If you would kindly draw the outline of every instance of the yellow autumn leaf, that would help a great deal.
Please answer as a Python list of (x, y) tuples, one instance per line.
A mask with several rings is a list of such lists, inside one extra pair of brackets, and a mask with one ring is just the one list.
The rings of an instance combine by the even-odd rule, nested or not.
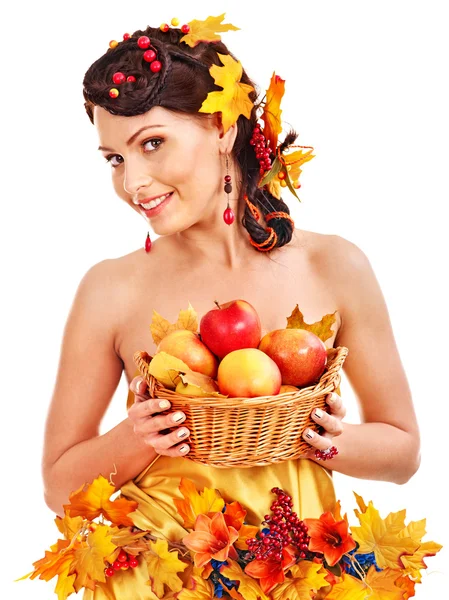
[(405, 527), (404, 521), (405, 511), (401, 511), (397, 513), (391, 513), (384, 521), (380, 516), (378, 510), (374, 508), (371, 500), (364, 513), (359, 513), (356, 509), (355, 511), (361, 525), (360, 527), (351, 527), (351, 532), (353, 537), (359, 544), (358, 553), (362, 554), (367, 553), (374, 552), (377, 565), (381, 568), (389, 567), (397, 570), (402, 568), (400, 561), (401, 554), (412, 554), (419, 548), (419, 543), (415, 542), (412, 538), (405, 536), (400, 538), (399, 534)]
[(149, 581), (152, 591), (160, 598), (164, 598), (164, 583), (172, 592), (179, 592), (182, 588), (182, 581), (176, 573), (184, 571), (187, 568), (188, 564), (179, 560), (177, 550), (169, 551), (167, 541), (163, 540), (156, 540), (156, 542), (150, 542), (150, 550), (144, 554), (147, 562), (149, 577)]
[(201, 569), (197, 567), (193, 567), (193, 571), (190, 576), (187, 584), (177, 595), (178, 600), (209, 600), (215, 597), (214, 591), (214, 587), (211, 581), (203, 578), (201, 574)]
[(190, 303), (187, 309), (181, 310), (175, 323), (171, 323), (166, 319), (160, 315), (157, 311), (153, 309), (153, 314), (152, 321), (150, 325), (150, 330), (155, 344), (158, 345), (163, 338), (170, 332), (181, 329), (186, 329), (196, 333), (198, 329), (198, 322), (197, 315)]
[(259, 531), (259, 527), (247, 525), (248, 524), (243, 524), (238, 531), (239, 537), (234, 544), (235, 547), (240, 550), (248, 550), (247, 539), (254, 538)]
[(184, 499), (173, 498), (173, 500), (179, 513), (184, 520), (183, 526), (187, 529), (193, 529), (195, 524), (196, 519), (199, 514), (207, 514), (210, 512), (221, 512), (225, 504), (224, 500), (216, 489), (204, 488), (203, 492), (198, 492), (194, 482), (186, 478), (182, 477), (180, 482), (179, 489)]
[(222, 22), (226, 14), (224, 13), (216, 17), (210, 16), (205, 20), (199, 20), (195, 19), (189, 22), (190, 29), (189, 33), (183, 36), (180, 40), (180, 42), (184, 42), (193, 48), (199, 43), (205, 41), (207, 42), (220, 41), (221, 37), (215, 32), (224, 32), (232, 30), (239, 30), (241, 29), (231, 24), (223, 24)]
[(297, 304), (289, 318), (287, 316), (287, 324), (286, 328), (293, 328), (304, 329), (312, 332), (320, 338), (323, 343), (328, 339), (334, 335), (334, 331), (332, 330), (332, 326), (336, 321), (335, 315), (337, 311), (333, 313), (323, 316), (321, 320), (311, 324), (307, 324), (304, 320), (303, 315)]
[(75, 593), (75, 589), (73, 585), (76, 577), (76, 574), (69, 575), (69, 568), (66, 568), (63, 572), (58, 575), (58, 579), (55, 588), (55, 592), (58, 596), (58, 600), (66, 600), (70, 594)]
[(58, 529), (64, 536), (66, 540), (71, 540), (75, 534), (78, 534), (83, 524), (84, 520), (82, 516), (72, 517), (71, 518), (66, 512), (63, 518), (57, 516), (54, 520), (56, 525)]
[(87, 543), (83, 543), (75, 552), (73, 566), (77, 573), (76, 582), (79, 586), (85, 586), (88, 578), (98, 581), (105, 582), (105, 558), (111, 554), (116, 548), (112, 542), (109, 527), (105, 525), (100, 524), (95, 531), (89, 534), (87, 538)]
[(277, 178), (274, 178), (266, 184), (268, 190), (275, 198), (279, 200), (281, 199), (282, 189), (280, 182)]
[(273, 72), (270, 82), (270, 84), (266, 92), (266, 98), (263, 111), (261, 118), (264, 122), (263, 134), (268, 143), (268, 144), (274, 154), (276, 152), (278, 136), (282, 131), (281, 116), (282, 111), (280, 108), (280, 104), (285, 91), (285, 81)]
[(323, 587), (329, 585), (325, 578), (327, 574), (322, 568), (322, 564), (317, 564), (307, 560), (303, 560), (290, 568), (292, 578), (287, 578), (283, 583), (278, 585), (272, 590), (271, 595), (274, 600), (306, 600), (314, 597), (314, 592)]
[(405, 554), (400, 557), (400, 561), (403, 566), (403, 572), (410, 575), (415, 580), (419, 582), (421, 581), (421, 575), (420, 570), (428, 568), (424, 561), (424, 558), (434, 556), (442, 549), (442, 545), (432, 541), (421, 543), (420, 545), (413, 555)]
[(294, 182), (298, 180), (302, 171), (301, 166), (316, 156), (312, 154), (313, 149), (308, 149), (305, 153), (303, 149), (300, 149), (289, 154), (282, 154), (286, 166), (291, 166), (290, 170), (286, 171), (291, 181)]
[(223, 565), (219, 572), (229, 579), (235, 581), (239, 581), (238, 593), (246, 600), (268, 600), (268, 597), (262, 590), (256, 579), (248, 575), (243, 571), (238, 563), (228, 558), (227, 560), (228, 566)]
[(210, 92), (198, 112), (213, 113), (222, 112), (222, 121), (224, 133), (236, 122), (240, 114), (249, 119), (254, 105), (253, 101), (247, 96), (255, 89), (250, 85), (240, 82), (243, 70), (240, 61), (236, 61), (232, 56), (216, 53), (224, 66), (212, 65), (209, 70), (214, 80), (215, 84), (223, 88), (223, 90)]
[(167, 388), (175, 390), (176, 386), (175, 380), (180, 371), (185, 372), (190, 371), (188, 365), (181, 360), (165, 352), (159, 351), (153, 358), (148, 369), (149, 373)]
[(173, 378), (176, 385), (176, 392), (182, 395), (198, 397), (219, 397), (226, 398), (227, 396), (220, 394), (218, 385), (214, 379), (204, 374), (190, 370), (185, 373), (181, 372)]

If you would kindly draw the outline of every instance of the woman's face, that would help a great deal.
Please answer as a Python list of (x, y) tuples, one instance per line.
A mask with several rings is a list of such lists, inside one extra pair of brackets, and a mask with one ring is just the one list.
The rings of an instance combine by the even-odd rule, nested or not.
[[(114, 188), (118, 196), (147, 220), (157, 235), (167, 235), (184, 230), (200, 221), (211, 219), (223, 202), (223, 153), (227, 151), (224, 137), (213, 116), (199, 123), (198, 118), (169, 111), (161, 107), (154, 107), (144, 114), (130, 117), (113, 115), (97, 105), (94, 109), (94, 121), (99, 134), (100, 149), (110, 165)], [(172, 194), (158, 206), (152, 209), (145, 209), (142, 203), (148, 204), (152, 198), (157, 198), (168, 194)]]

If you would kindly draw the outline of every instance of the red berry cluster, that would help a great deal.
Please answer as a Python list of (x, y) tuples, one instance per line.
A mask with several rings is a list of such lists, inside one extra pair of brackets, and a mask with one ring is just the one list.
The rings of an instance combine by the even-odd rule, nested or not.
[(276, 486), (271, 491), (279, 497), (271, 506), (272, 516), (266, 514), (263, 523), (268, 525), (269, 532), (262, 531), (259, 538), (252, 538), (247, 540), (248, 550), (254, 555), (257, 560), (262, 560), (271, 558), (277, 560), (282, 560), (282, 551), (285, 546), (291, 544), (297, 547), (300, 551), (299, 558), (305, 558), (310, 538), (307, 534), (307, 527), (304, 522), (299, 519), (296, 513), (292, 511), (292, 507), (293, 503), (291, 497), (285, 492)]
[(108, 564), (104, 571), (106, 576), (111, 577), (116, 571), (120, 570), (126, 570), (130, 567), (134, 568), (138, 565), (138, 561), (136, 557), (132, 555), (130, 557), (122, 548), (117, 558), (112, 564)]
[(325, 461), (331, 459), (338, 454), (338, 450), (335, 446), (331, 446), (331, 447), (323, 451), (317, 449), (315, 452), (315, 456), (318, 460), (322, 460)]
[(271, 168), (270, 149), (266, 145), (266, 141), (264, 136), (260, 129), (260, 125), (256, 125), (254, 128), (250, 143), (254, 148), (256, 154), (256, 158), (259, 160), (260, 168), (260, 174), (262, 175)]

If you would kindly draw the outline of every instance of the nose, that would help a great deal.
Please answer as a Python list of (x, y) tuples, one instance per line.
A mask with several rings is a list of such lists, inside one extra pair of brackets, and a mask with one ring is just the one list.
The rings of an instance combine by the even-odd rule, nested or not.
[(125, 174), (123, 184), (125, 192), (134, 197), (140, 193), (142, 189), (150, 187), (154, 179), (148, 171), (149, 167), (146, 161), (133, 160), (135, 161), (129, 160), (125, 165)]

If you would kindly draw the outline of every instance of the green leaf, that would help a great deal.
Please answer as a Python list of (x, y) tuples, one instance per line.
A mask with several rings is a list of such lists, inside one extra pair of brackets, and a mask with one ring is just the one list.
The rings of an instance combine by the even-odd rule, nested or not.
[(271, 168), (264, 176), (262, 180), (259, 185), (259, 189), (268, 183), (278, 174), (282, 167), (282, 165), (278, 157), (277, 156)]
[(282, 169), (286, 175), (285, 180), (289, 189), (297, 199), (301, 202), (301, 201), (297, 194), (295, 189), (292, 184), (291, 180), (289, 176), (289, 173), (285, 166), (284, 165)]

